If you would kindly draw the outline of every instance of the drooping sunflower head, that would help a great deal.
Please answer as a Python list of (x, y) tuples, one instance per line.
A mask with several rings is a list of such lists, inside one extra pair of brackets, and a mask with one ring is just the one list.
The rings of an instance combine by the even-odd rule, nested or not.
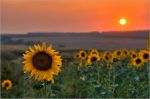
[(87, 63), (90, 64), (94, 63), (95, 62), (100, 60), (100, 59), (99, 55), (94, 54), (90, 54), (87, 59)]
[(142, 50), (139, 52), (139, 56), (144, 62), (148, 62), (150, 59), (150, 52), (147, 50)]
[(57, 75), (60, 71), (60, 67), (62, 66), (62, 61), (61, 57), (58, 52), (57, 52), (53, 49), (51, 45), (46, 48), (46, 43), (43, 43), (42, 46), (38, 45), (39, 44), (35, 45), (34, 44), (34, 48), (29, 47), (29, 51), (28, 49), (25, 54), (23, 54), (24, 61), (23, 62), (24, 65), (23, 70), (26, 73), (30, 73), (30, 76), (36, 79), (37, 80), (42, 81), (40, 80), (45, 80), (54, 82), (53, 77), (53, 75)]
[(133, 61), (132, 61), (134, 66), (138, 67), (138, 68), (143, 66), (143, 62), (141, 58), (139, 57), (135, 57), (137, 58), (133, 59)]
[(79, 52), (80, 59), (81, 58), (82, 59), (86, 59), (87, 55), (86, 51), (82, 50)]
[(12, 82), (9, 80), (4, 80), (2, 83), (2, 88), (6, 88), (4, 89), (9, 90), (12, 88)]

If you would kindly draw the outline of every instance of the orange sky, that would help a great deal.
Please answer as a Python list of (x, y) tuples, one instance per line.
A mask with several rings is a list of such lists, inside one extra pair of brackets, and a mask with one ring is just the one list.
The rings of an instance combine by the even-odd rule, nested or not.
[[(138, 30), (149, 29), (148, 24), (148, 1), (150, 0), (3, 0), (1, 5), (2, 23), (2, 33), (16, 33), (37, 32), (76, 32), (97, 31), (117, 31)], [(121, 19), (122, 17), (127, 19), (127, 25), (123, 26), (120, 26), (118, 22), (119, 22), (120, 17)]]

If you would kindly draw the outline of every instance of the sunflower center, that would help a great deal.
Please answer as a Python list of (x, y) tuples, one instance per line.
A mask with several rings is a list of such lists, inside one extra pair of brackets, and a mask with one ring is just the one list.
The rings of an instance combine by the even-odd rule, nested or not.
[(141, 59), (136, 59), (136, 63), (139, 64), (141, 63)]
[(42, 52), (41, 52), (37, 53), (37, 54), (33, 56), (32, 63), (33, 61), (33, 66), (39, 70), (44, 70), (42, 71), (50, 69), (52, 65), (52, 57), (47, 54), (48, 53)]
[(96, 54), (96, 52), (92, 52), (92, 54)]
[(117, 58), (113, 58), (113, 62), (117, 62), (119, 60)]
[(80, 54), (82, 55), (80, 56), (85, 57), (85, 54), (83, 53)]
[(134, 59), (136, 56), (135, 54), (132, 55)]
[(5, 87), (6, 89), (9, 85), (9, 83), (5, 83)]
[(127, 51), (124, 51), (125, 54), (127, 54)]
[(106, 60), (108, 60), (110, 58), (107, 56), (105, 56)]
[(109, 55), (109, 53), (106, 53), (106, 55)]
[(80, 55), (76, 55), (76, 58), (80, 57), (78, 56)]
[(117, 55), (120, 55), (122, 53), (119, 51), (118, 50)]
[(103, 59), (104, 58), (100, 58), (101, 62)]
[(148, 59), (149, 57), (149, 55), (147, 53), (143, 55), (144, 60), (145, 59)]
[(92, 57), (91, 60), (91, 62), (93, 62), (97, 61), (97, 58), (96, 57)]

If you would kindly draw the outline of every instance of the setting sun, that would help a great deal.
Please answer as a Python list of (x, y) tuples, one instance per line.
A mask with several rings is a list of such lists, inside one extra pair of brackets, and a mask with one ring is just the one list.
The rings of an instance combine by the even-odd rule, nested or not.
[(122, 18), (122, 20), (121, 18), (119, 22), (120, 24), (121, 25), (125, 25), (126, 23), (126, 19)]

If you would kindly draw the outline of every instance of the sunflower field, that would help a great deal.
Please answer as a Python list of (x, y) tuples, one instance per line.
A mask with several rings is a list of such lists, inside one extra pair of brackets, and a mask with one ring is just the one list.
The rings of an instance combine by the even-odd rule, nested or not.
[(2, 61), (1, 65), (2, 69), (1, 72), (2, 76), (1, 87), (1, 94), (2, 98), (149, 98), (149, 65), (150, 57), (149, 46), (147, 49), (133, 50), (125, 49), (109, 50), (87, 49), (79, 50), (72, 54), (68, 56), (66, 56), (59, 52), (55, 50), (52, 45), (46, 45), (46, 43), (41, 44), (43, 45), (36, 44), (28, 48), (26, 51), (22, 50), (18, 51), (6, 52), (1, 55)]

